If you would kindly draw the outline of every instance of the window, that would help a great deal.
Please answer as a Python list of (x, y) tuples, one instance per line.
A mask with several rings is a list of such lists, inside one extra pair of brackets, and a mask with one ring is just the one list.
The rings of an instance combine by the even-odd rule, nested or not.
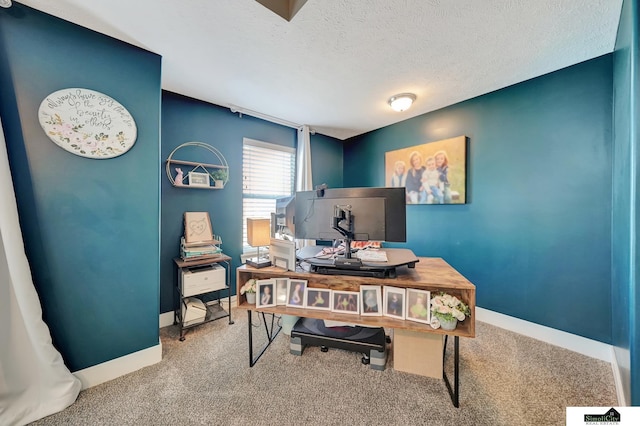
[(295, 149), (283, 146), (245, 138), (243, 142), (243, 242), (243, 252), (254, 251), (247, 243), (246, 218), (251, 217), (268, 217), (275, 212), (275, 200), (292, 195), (294, 191), (295, 167)]

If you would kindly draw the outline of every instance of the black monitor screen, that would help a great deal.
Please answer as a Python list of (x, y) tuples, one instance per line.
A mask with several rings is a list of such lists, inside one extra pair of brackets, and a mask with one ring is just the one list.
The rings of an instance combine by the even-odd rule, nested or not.
[(345, 237), (332, 227), (336, 209), (350, 211), (353, 227), (353, 241), (366, 241), (370, 240), (379, 241), (406, 242), (406, 213), (405, 188), (339, 188), (320, 191), (307, 191), (297, 192), (295, 198), (295, 237), (301, 239), (330, 240), (342, 239)]

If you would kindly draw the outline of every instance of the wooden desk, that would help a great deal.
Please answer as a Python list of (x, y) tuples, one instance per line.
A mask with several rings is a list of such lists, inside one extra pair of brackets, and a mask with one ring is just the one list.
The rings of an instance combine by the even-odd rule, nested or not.
[[(294, 272), (275, 267), (257, 269), (245, 265), (238, 268), (236, 272), (237, 308), (247, 310), (249, 318), (249, 356), (250, 366), (254, 365), (280, 331), (273, 329), (273, 319), (269, 330), (264, 314), (287, 315), (347, 322), (369, 326), (408, 330), (427, 333), (435, 333), (454, 337), (454, 388), (443, 371), (444, 379), (455, 406), (459, 407), (459, 337), (475, 337), (475, 286), (441, 258), (420, 258), (415, 268), (401, 267), (397, 269), (397, 278), (376, 278), (345, 275), (322, 275), (305, 272), (301, 270)], [(307, 286), (311, 288), (328, 288), (334, 290), (359, 291), (361, 285), (382, 285), (427, 290), (433, 293), (442, 291), (457, 297), (469, 306), (471, 315), (463, 321), (452, 331), (434, 329), (429, 325), (407, 320), (400, 320), (383, 316), (364, 316), (349, 314), (344, 314), (328, 311), (280, 306), (257, 309), (255, 305), (247, 303), (244, 295), (240, 294), (239, 289), (251, 278), (256, 279), (283, 278), (307, 280)], [(269, 341), (256, 358), (253, 357), (251, 319), (252, 310), (262, 314)], [(445, 351), (447, 339), (445, 336)]]

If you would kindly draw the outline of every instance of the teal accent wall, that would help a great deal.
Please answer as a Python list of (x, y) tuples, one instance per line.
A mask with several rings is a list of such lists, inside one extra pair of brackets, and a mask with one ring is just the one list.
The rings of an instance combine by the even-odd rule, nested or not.
[(638, 270), (637, 247), (638, 199), (637, 195), (638, 181), (638, 107), (639, 103), (638, 74), (638, 0), (624, 0), (613, 58), (614, 109), (613, 194), (612, 229), (612, 343), (626, 401), (634, 405), (640, 405), (640, 360), (638, 328), (639, 317)]
[[(42, 304), (44, 319), (51, 331), (53, 341), (71, 371), (76, 371), (159, 344), (159, 163), (161, 58), (157, 55), (15, 3), (10, 9), (0, 9), (0, 107), (26, 251), (31, 267), (34, 283)], [(107, 94), (125, 106), (136, 120), (138, 135), (136, 143), (128, 153), (112, 159), (96, 160), (76, 156), (58, 147), (46, 136), (39, 123), (37, 113), (41, 101), (53, 91), (71, 87), (87, 88)]]
[[(179, 255), (179, 242), (183, 232), (183, 214), (187, 211), (209, 211), (214, 233), (222, 237), (222, 249), (232, 260), (231, 287), (235, 295), (235, 268), (241, 265), (240, 258), (242, 251), (242, 159), (243, 137), (295, 148), (297, 144), (297, 130), (246, 115), (241, 117), (226, 108), (165, 91), (162, 97), (162, 163), (161, 264), (161, 312), (173, 311), (176, 301), (177, 269), (172, 259)], [(190, 141), (204, 142), (219, 150), (229, 164), (230, 179), (223, 190), (213, 190), (173, 187), (165, 174), (164, 162), (177, 146)], [(328, 181), (336, 187), (342, 185), (342, 142), (335, 139), (319, 135), (311, 135), (311, 142), (313, 181), (318, 182)], [(182, 149), (177, 152), (186, 160), (192, 160), (203, 151), (198, 148), (190, 152)], [(217, 164), (216, 158), (198, 160), (210, 164)]]
[(442, 257), (477, 286), (477, 306), (607, 343), (611, 343), (611, 175), (612, 57), (607, 55), (602, 57), (350, 139), (345, 144), (344, 186), (384, 186), (384, 152), (462, 135), (469, 137), (467, 179), (468, 205), (407, 205), (407, 243), (398, 245), (410, 248), (419, 256)]
[(332, 138), (324, 135), (317, 134), (311, 136), (312, 177), (314, 187), (325, 183), (330, 188), (339, 188), (343, 187), (343, 141)]
[[(158, 314), (174, 309), (176, 272), (172, 259), (177, 255), (184, 211), (210, 211), (215, 232), (223, 236), (225, 249), (238, 267), (241, 248), (241, 157), (243, 136), (295, 147), (296, 130), (246, 116), (240, 117), (225, 108), (160, 90), (161, 57), (14, 2), (12, 9), (0, 9), (0, 107), (27, 254), (47, 325), (68, 367), (74, 372), (158, 344)], [(408, 243), (394, 245), (410, 247), (420, 256), (441, 256), (477, 285), (478, 306), (614, 345), (625, 392), (634, 406), (640, 404), (636, 228), (637, 208), (638, 0), (624, 0), (615, 53), (377, 130), (342, 142), (319, 134), (311, 137), (314, 184), (327, 183), (329, 187), (384, 185), (384, 152), (461, 135), (469, 137), (467, 206), (407, 206)], [(90, 160), (62, 151), (45, 136), (37, 120), (37, 107), (46, 95), (64, 87), (83, 87), (104, 92), (125, 105), (137, 121), (138, 139), (134, 148), (123, 156), (108, 160)], [(171, 188), (165, 174), (165, 159), (178, 144), (194, 140), (209, 143), (225, 154), (231, 168), (231, 179), (224, 191)]]

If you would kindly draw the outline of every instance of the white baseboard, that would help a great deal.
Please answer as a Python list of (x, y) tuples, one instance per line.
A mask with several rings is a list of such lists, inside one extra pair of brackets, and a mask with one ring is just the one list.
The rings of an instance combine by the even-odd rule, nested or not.
[(611, 345), (555, 329), (530, 322), (495, 312), (480, 307), (476, 307), (476, 319), (480, 321), (557, 346), (591, 357), (611, 363), (613, 357), (613, 349)]
[(619, 369), (613, 347), (607, 344), (548, 327), (533, 323), (513, 317), (491, 311), (480, 307), (476, 307), (476, 319), (480, 321), (560, 347), (594, 358), (607, 362), (611, 364), (618, 402), (618, 406), (627, 406), (627, 400), (626, 400)]
[(620, 368), (618, 364), (614, 349), (612, 347), (611, 354), (611, 364), (613, 372), (613, 376), (618, 400), (618, 406), (630, 406), (625, 395), (624, 389), (620, 372)]
[(172, 311), (161, 314), (160, 313), (159, 323), (159, 327), (162, 328), (173, 325), (174, 323), (174, 313), (175, 312)]
[(111, 360), (73, 373), (82, 383), (82, 390), (92, 387), (140, 369), (144, 367), (158, 363), (162, 360), (162, 344), (159, 340), (158, 345)]

